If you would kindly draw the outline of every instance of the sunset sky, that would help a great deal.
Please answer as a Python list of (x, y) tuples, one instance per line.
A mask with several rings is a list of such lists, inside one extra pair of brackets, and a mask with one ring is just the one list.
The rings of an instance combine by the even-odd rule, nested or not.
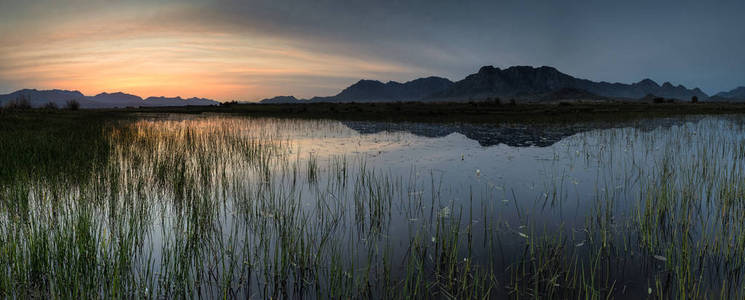
[(279, 95), (293, 95), (303, 97), (332, 95), (361, 78), (404, 81), (424, 76), (436, 75), (458, 80), (486, 65), (505, 67), (514, 65), (553, 66), (570, 75), (597, 80), (631, 83), (646, 78), (701, 88), (709, 94), (745, 85), (745, 1), (443, 1), (61, 1), (0, 1), (0, 94), (23, 88), (79, 90), (85, 94), (121, 91), (145, 97), (154, 96), (208, 97), (220, 100), (253, 100)]

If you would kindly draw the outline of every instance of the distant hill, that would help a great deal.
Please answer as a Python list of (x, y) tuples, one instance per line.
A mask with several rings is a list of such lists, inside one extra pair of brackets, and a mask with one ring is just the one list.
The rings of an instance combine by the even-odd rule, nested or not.
[(141, 97), (134, 95), (118, 92), (114, 93), (102, 93), (92, 97), (87, 98), (101, 105), (108, 107), (134, 107), (141, 106), (143, 101)]
[(56, 90), (46, 90), (24, 89), (8, 94), (0, 95), (0, 105), (3, 105), (9, 101), (15, 100), (21, 97), (27, 98), (33, 107), (40, 107), (50, 102), (55, 104), (59, 107), (64, 107), (69, 100), (75, 100), (80, 103), (80, 107), (85, 108), (105, 108), (126, 107), (155, 106), (184, 106), (191, 105), (196, 106), (217, 105), (220, 103), (213, 100), (201, 98), (195, 98), (183, 99), (180, 97), (171, 98), (161, 97), (151, 97), (144, 100), (138, 96), (119, 92), (115, 93), (103, 93), (93, 96), (86, 96), (78, 91)]
[(335, 96), (327, 97), (315, 97), (310, 99), (311, 102), (385, 102), (408, 101), (418, 101), (429, 95), (442, 91), (448, 88), (453, 84), (450, 80), (439, 77), (428, 77), (418, 79), (403, 83), (392, 81), (385, 83), (374, 80), (361, 80), (345, 89)]
[(406, 101), (442, 102), (451, 101), (487, 100), (498, 97), (505, 101), (512, 99), (523, 101), (588, 100), (642, 100), (649, 95), (670, 99), (688, 101), (694, 96), (703, 101), (710, 97), (698, 88), (689, 89), (681, 85), (674, 86), (667, 81), (661, 85), (650, 79), (645, 79), (632, 84), (599, 82), (574, 77), (561, 72), (555, 68), (546, 66), (536, 68), (528, 66), (516, 66), (505, 69), (501, 69), (490, 66), (484, 66), (476, 73), (469, 75), (461, 81), (453, 82), (445, 78), (435, 77), (422, 78), (403, 83), (390, 81), (386, 83), (374, 80), (361, 80), (343, 90), (335, 96), (321, 97), (314, 97), (308, 100), (296, 98), (292, 96), (282, 96), (262, 100), (261, 103), (297, 103), (320, 102), (383, 102)]
[(730, 101), (745, 102), (745, 87), (741, 86), (741, 87), (736, 88), (727, 92), (721, 92), (711, 97), (713, 101)]
[(537, 68), (526, 66), (511, 67), (503, 70), (489, 66), (484, 66), (476, 73), (468, 76), (463, 80), (455, 82), (450, 88), (429, 96), (426, 100), (437, 101), (460, 101), (472, 99), (476, 100), (494, 97), (513, 98), (524, 100), (536, 100), (547, 94), (564, 89), (572, 89), (603, 97), (625, 99), (639, 99), (649, 94), (667, 98), (687, 100), (694, 96), (704, 99), (709, 97), (699, 89), (688, 89), (681, 85), (675, 86), (667, 82), (660, 86), (649, 78), (633, 84), (598, 82), (583, 79), (579, 79), (563, 73), (552, 67), (541, 67)]
[(68, 100), (76, 99), (83, 106), (92, 107), (96, 104), (87, 99), (83, 94), (78, 91), (56, 90), (46, 90), (24, 89), (8, 94), (0, 95), (0, 105), (3, 105), (9, 101), (15, 100), (21, 97), (25, 97), (33, 107), (39, 107), (51, 102), (56, 104), (61, 107), (65, 105)]
[(200, 98), (192, 97), (194, 98), (183, 99), (180, 97), (150, 97), (143, 100), (144, 104), (141, 106), (200, 106), (219, 105), (219, 102), (212, 100), (204, 98)]
[(304, 100), (300, 100), (293, 96), (277, 96), (275, 97), (261, 100), (260, 102), (262, 103), (273, 104), (281, 104), (298, 103), (306, 101)]
[(298, 99), (292, 96), (282, 96), (261, 100), (260, 103), (292, 103), (313, 102), (386, 102), (409, 101), (418, 101), (429, 95), (446, 89), (453, 84), (450, 80), (439, 77), (429, 77), (418, 79), (403, 83), (392, 81), (385, 83), (375, 80), (361, 80), (343, 90), (338, 94), (334, 96), (322, 97), (314, 97), (308, 100), (304, 100)]

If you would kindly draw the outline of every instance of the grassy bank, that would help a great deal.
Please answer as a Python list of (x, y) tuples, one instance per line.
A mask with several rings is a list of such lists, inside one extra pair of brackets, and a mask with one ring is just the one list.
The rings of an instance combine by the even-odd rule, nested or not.
[(738, 113), (745, 113), (745, 104), (721, 103), (637, 103), (626, 102), (525, 104), (512, 105), (489, 102), (453, 103), (427, 103), (412, 102), (408, 103), (325, 103), (303, 104), (232, 104), (216, 107), (145, 108), (133, 110), (143, 112), (171, 112), (188, 113), (217, 112), (236, 113), (248, 115), (305, 118), (326, 118), (350, 120), (428, 121), (473, 122), (530, 122), (577, 121), (619, 119), (623, 120), (665, 116)]

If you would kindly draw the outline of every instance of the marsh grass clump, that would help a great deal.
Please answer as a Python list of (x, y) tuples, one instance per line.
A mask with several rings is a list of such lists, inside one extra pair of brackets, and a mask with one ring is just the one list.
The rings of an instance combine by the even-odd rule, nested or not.
[(85, 182), (90, 175), (95, 165), (102, 163), (109, 158), (110, 145), (106, 135), (112, 126), (103, 118), (94, 117), (82, 120), (77, 116), (40, 114), (33, 112), (9, 114), (0, 119), (0, 135), (2, 139), (0, 146), (0, 178), (0, 184), (25, 181), (76, 182)]
[(316, 156), (312, 153), (310, 153), (307, 162), (307, 175), (308, 183), (311, 184), (315, 183), (317, 180), (319, 170), (318, 169), (318, 165)]

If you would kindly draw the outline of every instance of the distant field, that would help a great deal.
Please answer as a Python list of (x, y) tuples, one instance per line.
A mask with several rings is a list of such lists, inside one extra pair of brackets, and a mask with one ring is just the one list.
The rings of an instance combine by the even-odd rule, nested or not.
[(427, 120), (479, 122), (518, 121), (556, 121), (619, 118), (624, 119), (642, 117), (707, 114), (745, 113), (745, 104), (725, 103), (564, 103), (538, 104), (521, 104), (515, 105), (486, 102), (458, 103), (429, 103), (412, 102), (408, 103), (326, 103), (304, 104), (234, 104), (212, 107), (184, 107), (131, 109), (138, 112), (173, 112), (186, 113), (221, 112), (247, 114), (259, 116), (281, 116), (311, 118), (392, 120)]
[(103, 117), (108, 116), (125, 116), (130, 113), (227, 113), (260, 116), (345, 119), (352, 120), (401, 120), (476, 122), (529, 121), (565, 121), (588, 120), (629, 119), (644, 117), (745, 113), (745, 104), (735, 103), (646, 103), (621, 102), (579, 103), (572, 102), (519, 104), (515, 105), (502, 103), (498, 104), (490, 102), (436, 103), (406, 102), (404, 103), (323, 103), (301, 104), (262, 104), (254, 103), (226, 104), (219, 106), (149, 107), (112, 109), (96, 109), (73, 112), (58, 110), (49, 111), (42, 109), (36, 109), (23, 112), (0, 111), (0, 116), (17, 114), (26, 115), (45, 113)]

